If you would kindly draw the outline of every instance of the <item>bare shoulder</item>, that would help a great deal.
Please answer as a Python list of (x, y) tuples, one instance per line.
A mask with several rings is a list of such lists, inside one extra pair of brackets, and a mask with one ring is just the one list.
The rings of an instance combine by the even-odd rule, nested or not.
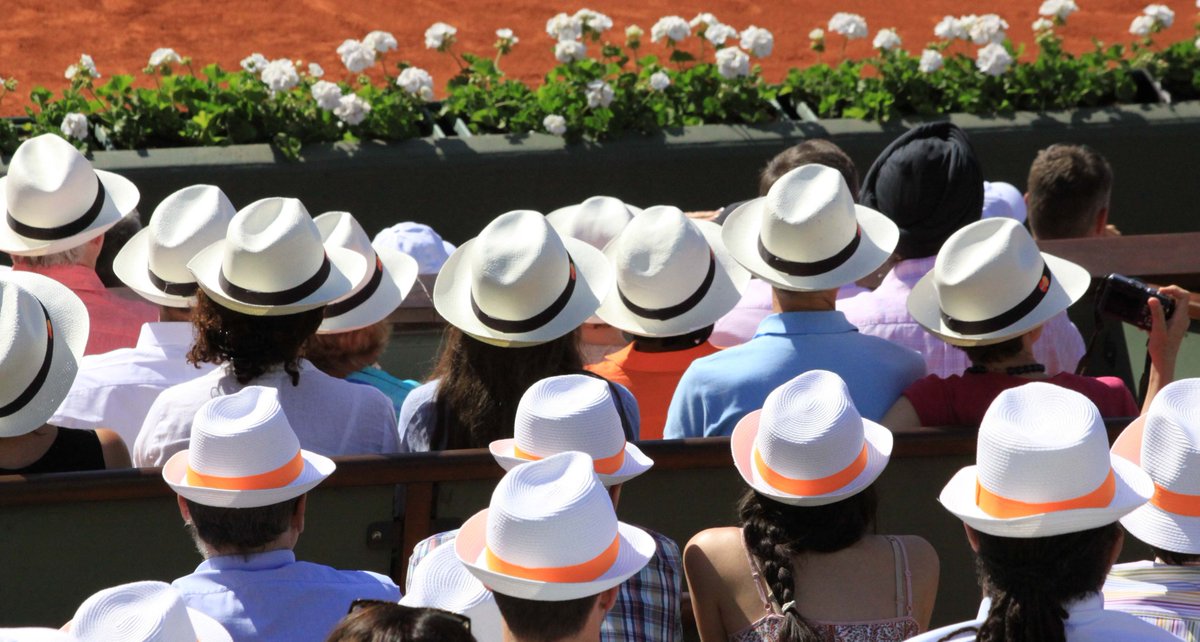
[(689, 540), (684, 550), (684, 562), (689, 574), (693, 572), (706, 572), (722, 576), (739, 560), (744, 560), (741, 530), (733, 527), (707, 529), (698, 533)]
[(128, 447), (117, 432), (107, 429), (96, 429), (96, 435), (100, 443), (106, 469), (131, 468), (132, 464)]
[(938, 554), (932, 545), (924, 538), (914, 535), (902, 535), (897, 537), (903, 544), (911, 567), (915, 570), (930, 570), (936, 576), (940, 564)]

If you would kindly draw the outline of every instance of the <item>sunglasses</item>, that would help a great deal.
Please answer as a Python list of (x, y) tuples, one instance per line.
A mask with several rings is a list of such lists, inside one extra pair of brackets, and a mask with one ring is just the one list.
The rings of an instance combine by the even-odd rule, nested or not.
[(433, 617), (447, 620), (461, 627), (468, 632), (471, 630), (471, 622), (470, 618), (460, 614), (445, 610), (427, 607), (413, 607), (376, 599), (358, 599), (351, 602), (347, 615), (369, 608), (383, 608), (394, 609), (411, 617), (424, 613), (428, 613)]

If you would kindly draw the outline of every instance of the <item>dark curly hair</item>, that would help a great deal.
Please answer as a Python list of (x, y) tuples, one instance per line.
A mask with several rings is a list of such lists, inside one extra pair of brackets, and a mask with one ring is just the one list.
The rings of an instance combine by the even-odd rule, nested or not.
[(434, 608), (419, 608), (390, 603), (372, 603), (351, 612), (341, 620), (327, 638), (325, 642), (474, 642), (475, 639), (454, 614)]
[(241, 313), (222, 306), (212, 300), (202, 290), (198, 290), (192, 317), (196, 340), (188, 355), (188, 362), (194, 365), (201, 363), (226, 364), (239, 383), (245, 385), (274, 368), (281, 367), (290, 375), (294, 386), (299, 382), (299, 362), (305, 341), (316, 332), (323, 319), (323, 307), (300, 313), (278, 316), (258, 316)]

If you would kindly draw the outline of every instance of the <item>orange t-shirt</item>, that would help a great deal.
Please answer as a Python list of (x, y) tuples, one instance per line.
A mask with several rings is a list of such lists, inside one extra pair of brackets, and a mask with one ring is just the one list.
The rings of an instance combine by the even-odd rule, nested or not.
[(605, 357), (603, 361), (587, 366), (588, 370), (626, 387), (634, 395), (639, 407), (641, 440), (653, 440), (662, 439), (667, 413), (672, 397), (682, 375), (694, 360), (716, 353), (721, 350), (707, 341), (697, 346), (684, 350), (665, 352), (643, 352), (634, 350), (632, 343), (621, 350)]

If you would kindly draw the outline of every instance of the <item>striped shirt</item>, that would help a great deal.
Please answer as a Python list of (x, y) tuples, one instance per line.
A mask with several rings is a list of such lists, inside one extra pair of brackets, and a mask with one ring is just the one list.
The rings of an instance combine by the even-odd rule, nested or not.
[(1179, 566), (1147, 561), (1138, 561), (1114, 566), (1103, 588), (1106, 609), (1120, 611), (1133, 615), (1190, 642), (1200, 642), (1200, 567)]

